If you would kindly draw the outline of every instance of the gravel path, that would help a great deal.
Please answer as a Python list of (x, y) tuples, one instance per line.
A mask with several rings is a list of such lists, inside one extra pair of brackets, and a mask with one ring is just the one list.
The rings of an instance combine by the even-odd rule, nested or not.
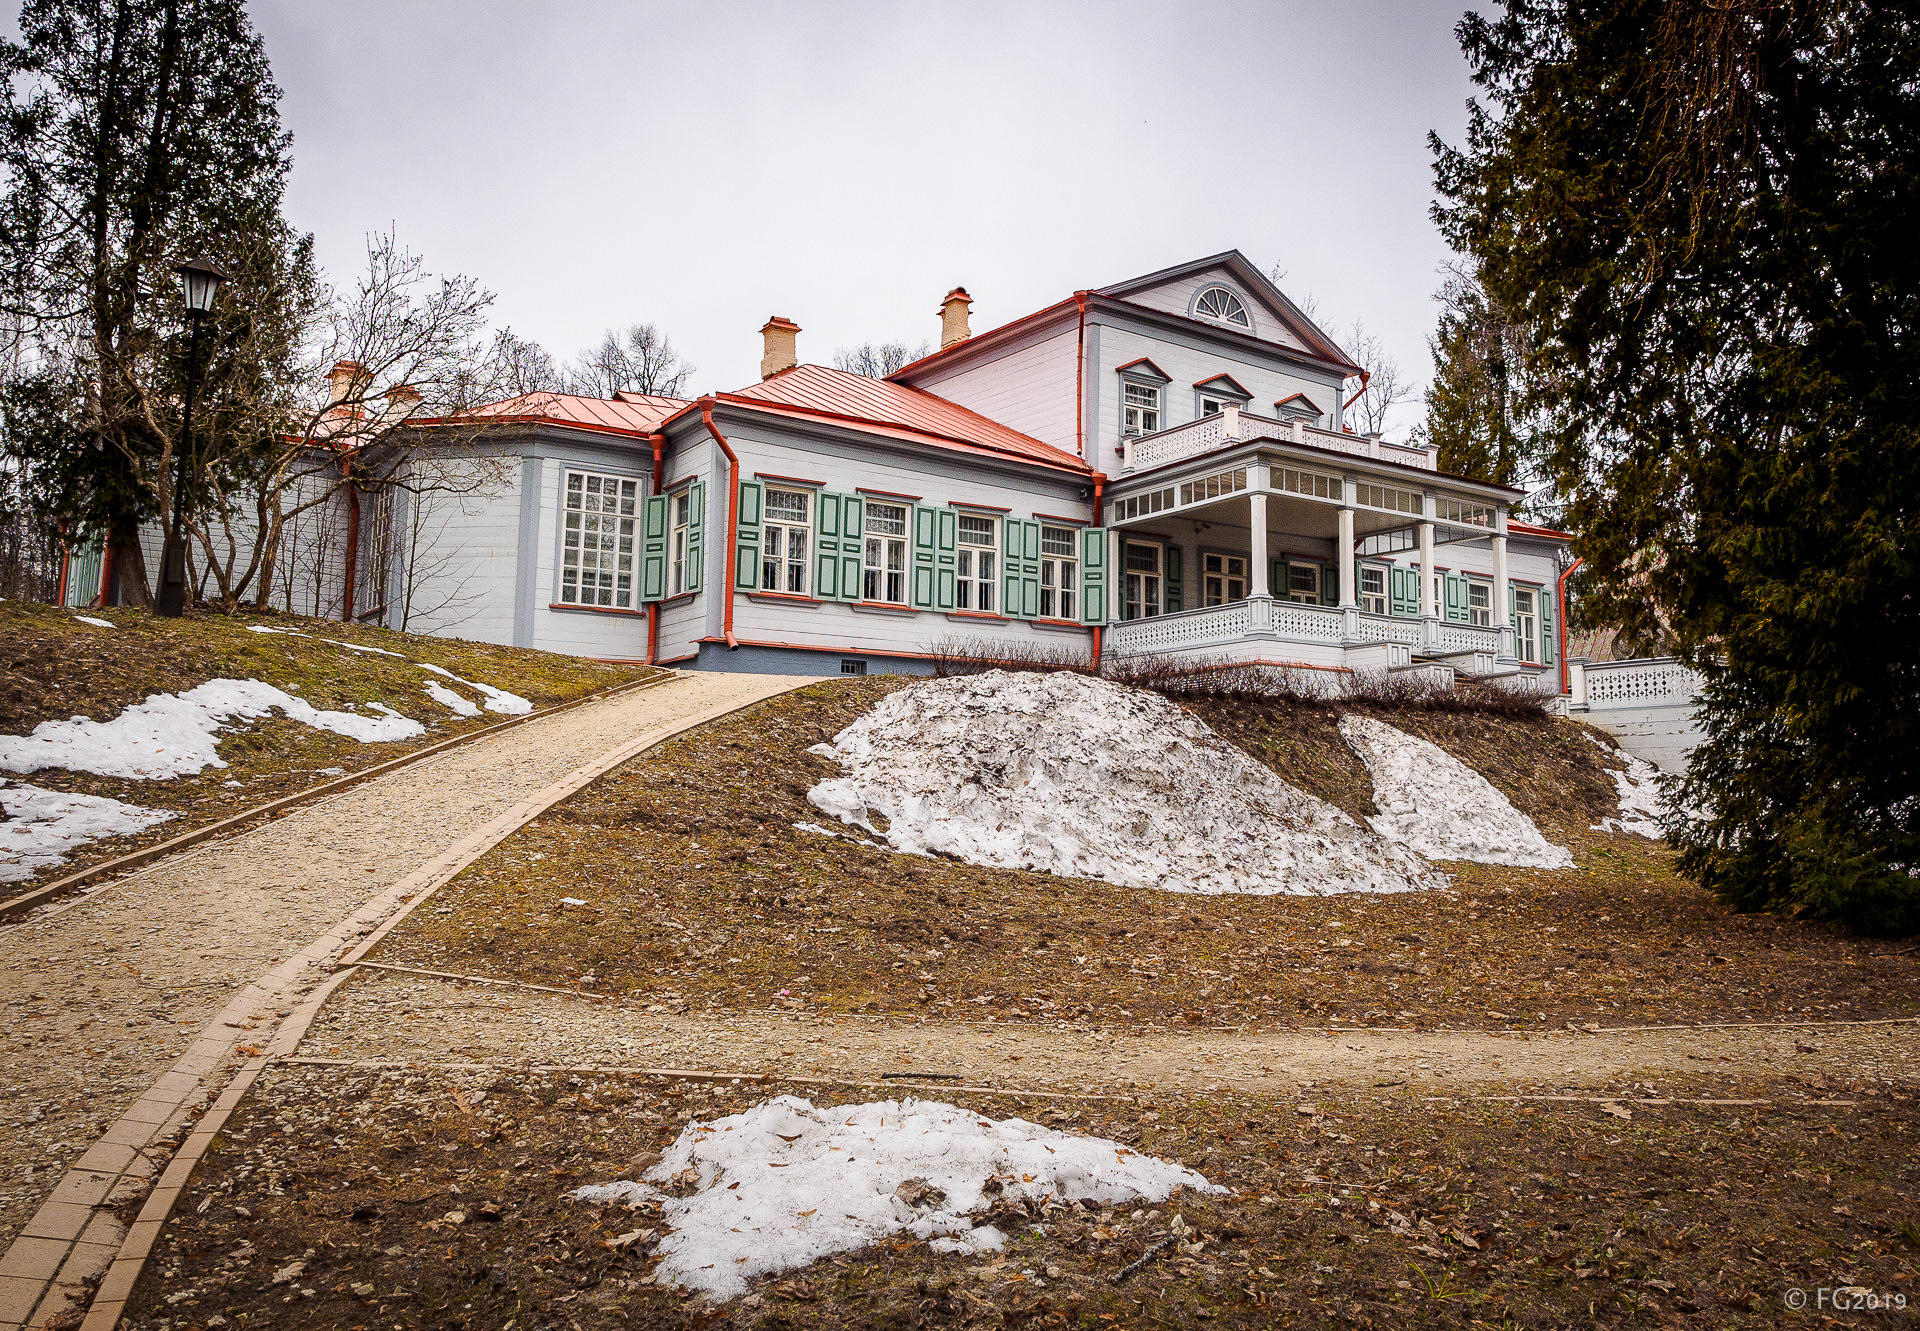
[(1821, 1083), (1869, 1076), (1896, 1081), (1920, 1079), (1920, 1027), (1914, 1024), (1601, 1032), (1397, 1032), (1265, 1033), (1204, 1030), (1127, 1034), (1035, 1021), (992, 1025), (748, 1012), (671, 1014), (632, 1004), (363, 969), (333, 995), (297, 1051), (299, 1056), (387, 1061), (626, 1066), (873, 1079), (882, 1073), (923, 1072), (1001, 1088), (1123, 1094), (1133, 1090), (1200, 1091), (1213, 1086), (1289, 1094), (1304, 1086), (1409, 1086), (1437, 1095), (1499, 1092), (1513, 1087), (1594, 1088), (1609, 1081), (1756, 1075), (1800, 1077), (1817, 1097)]
[[(198, 847), (0, 930), (0, 1117), (10, 1128), (0, 1139), (0, 1247), (13, 1238), (77, 1157), (186, 1051), (231, 996), (475, 827), (634, 735), (735, 699), (743, 703), (781, 691), (801, 681), (760, 676), (691, 673), (666, 684), (579, 707), (423, 761), (229, 839)], [(253, 1013), (264, 1029), (280, 1013)]]

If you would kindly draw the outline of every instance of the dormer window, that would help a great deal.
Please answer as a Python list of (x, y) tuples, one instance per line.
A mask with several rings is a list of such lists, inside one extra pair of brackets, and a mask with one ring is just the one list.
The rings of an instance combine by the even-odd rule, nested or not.
[(1216, 286), (1207, 289), (1200, 293), (1194, 307), (1196, 314), (1200, 317), (1250, 330), (1251, 318), (1244, 303), (1235, 294), (1223, 287)]

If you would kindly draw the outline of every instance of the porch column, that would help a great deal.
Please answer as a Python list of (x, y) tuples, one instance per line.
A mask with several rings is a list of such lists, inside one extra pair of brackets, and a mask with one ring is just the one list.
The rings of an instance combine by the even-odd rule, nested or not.
[(1261, 487), (1250, 494), (1250, 529), (1251, 597), (1256, 598), (1267, 598), (1271, 596), (1269, 576), (1267, 498), (1264, 488), (1265, 468), (1258, 468)]
[(1507, 541), (1507, 510), (1505, 505), (1498, 505), (1495, 510), (1494, 533), (1491, 538), (1493, 565), (1493, 623), (1500, 633), (1500, 656), (1509, 659), (1517, 657), (1517, 648), (1511, 623)]
[[(1435, 566), (1434, 541), (1434, 524), (1430, 521), (1421, 521), (1418, 527), (1419, 554), (1421, 567), (1418, 605), (1419, 615), (1424, 619), (1435, 618), (1439, 612), (1434, 599), (1433, 575)], [(1432, 499), (1423, 500), (1423, 506), (1430, 510)]]
[(1355, 562), (1355, 509), (1343, 504), (1337, 513), (1338, 531), (1337, 539), (1338, 547), (1339, 605), (1343, 608), (1357, 607), (1357, 586)]

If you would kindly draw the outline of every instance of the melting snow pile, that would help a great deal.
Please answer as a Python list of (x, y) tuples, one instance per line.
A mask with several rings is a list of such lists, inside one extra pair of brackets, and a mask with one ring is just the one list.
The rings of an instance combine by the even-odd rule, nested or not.
[(143, 808), (108, 798), (51, 791), (27, 784), (0, 782), (0, 805), (7, 817), (0, 821), (0, 881), (15, 881), (29, 877), (37, 870), (63, 862), (70, 850), (104, 837), (136, 833), (177, 816), (173, 813)]
[(839, 761), (845, 774), (814, 786), (808, 797), (817, 808), (906, 852), (950, 855), (968, 862), (1189, 892), (1303, 895), (1401, 891), (1440, 886), (1447, 881), (1416, 856), (1356, 823), (1337, 809), (1281, 781), (1271, 770), (1216, 735), (1204, 723), (1155, 694), (1076, 674), (990, 673), (918, 684), (891, 694), (816, 752)]
[(480, 715), (480, 708), (469, 700), (436, 681), (427, 681), (423, 687), (425, 692), (437, 702), (447, 707), (458, 715), (466, 717), (472, 717)]
[(368, 743), (400, 741), (425, 733), (422, 724), (375, 705), (381, 716), (367, 717), (344, 711), (325, 711), (259, 680), (215, 679), (180, 694), (155, 694), (102, 723), (84, 717), (40, 723), (30, 736), (0, 736), (0, 769), (24, 773), (55, 767), (140, 780), (167, 778), (228, 765), (217, 755), (218, 735), (228, 721), (258, 719), (277, 709), (296, 722)]
[(1609, 770), (1619, 792), (1618, 817), (1603, 818), (1593, 829), (1638, 835), (1652, 839), (1663, 839), (1666, 809), (1661, 790), (1661, 774), (1655, 766), (1643, 760), (1615, 749), (1588, 734), (1589, 741), (1607, 752), (1608, 756), (1626, 763), (1625, 770)]
[[(486, 698), (484, 705), (487, 710), (506, 715), (522, 715), (530, 712), (534, 709), (531, 701), (523, 697), (491, 686), (466, 680), (434, 664), (415, 662), (419, 667), (469, 688)], [(460, 713), (464, 715), (478, 713)]]
[(1368, 820), (1377, 832), (1434, 860), (1461, 860), (1550, 869), (1574, 867), (1570, 851), (1547, 841), (1532, 822), (1481, 775), (1438, 747), (1372, 718), (1347, 713), (1340, 720), (1340, 733), (1367, 766), (1374, 786), (1373, 799), (1380, 813)]
[(694, 1187), (691, 1196), (670, 1197), (644, 1182), (619, 1182), (579, 1189), (571, 1196), (588, 1201), (660, 1206), (659, 1283), (690, 1287), (722, 1299), (746, 1293), (749, 1281), (906, 1232), (944, 1252), (977, 1252), (999, 1247), (1008, 1236), (970, 1218), (1000, 1200), (1164, 1201), (1178, 1187), (1224, 1193), (1197, 1173), (1104, 1139), (1063, 1134), (1020, 1119), (994, 1121), (945, 1103), (909, 1099), (816, 1109), (808, 1100), (781, 1095), (739, 1115), (690, 1124), (645, 1179)]

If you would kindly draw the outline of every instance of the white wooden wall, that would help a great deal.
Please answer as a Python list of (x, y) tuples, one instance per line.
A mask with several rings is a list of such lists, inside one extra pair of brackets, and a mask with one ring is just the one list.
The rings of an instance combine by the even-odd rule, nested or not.
[(1000, 350), (989, 360), (972, 361), (952, 370), (937, 365), (915, 380), (915, 385), (1069, 453), (1076, 452), (1076, 378), (1079, 354), (1078, 325), (1070, 321), (1065, 327), (1039, 331)]

